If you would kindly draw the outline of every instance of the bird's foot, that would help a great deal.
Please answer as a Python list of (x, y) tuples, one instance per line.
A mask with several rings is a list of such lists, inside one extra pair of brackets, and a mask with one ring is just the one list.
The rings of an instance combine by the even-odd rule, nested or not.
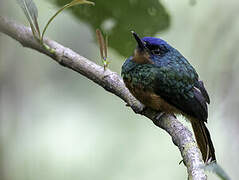
[(156, 125), (160, 122), (161, 118), (167, 113), (164, 112), (159, 112), (159, 113), (155, 115), (153, 123)]
[(155, 117), (156, 120), (158, 121), (167, 113), (163, 112), (159, 112)]

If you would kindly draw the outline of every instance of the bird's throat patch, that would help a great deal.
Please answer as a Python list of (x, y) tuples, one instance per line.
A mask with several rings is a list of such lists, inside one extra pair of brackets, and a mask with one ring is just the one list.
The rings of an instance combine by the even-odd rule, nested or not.
[(140, 51), (140, 50), (136, 48), (134, 52), (133, 58), (132, 59), (135, 63), (140, 64), (153, 64), (153, 62), (150, 58), (150, 56), (148, 52), (144, 51)]

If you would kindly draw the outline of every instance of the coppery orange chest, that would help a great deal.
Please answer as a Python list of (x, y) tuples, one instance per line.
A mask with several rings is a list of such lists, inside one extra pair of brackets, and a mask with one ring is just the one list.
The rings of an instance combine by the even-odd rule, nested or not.
[(146, 106), (151, 108), (155, 110), (162, 111), (171, 114), (181, 114), (181, 111), (176, 108), (175, 107), (168, 103), (158, 95), (144, 87), (140, 85), (133, 85), (129, 80), (125, 79), (124, 78), (124, 82), (126, 86), (132, 94), (137, 99)]

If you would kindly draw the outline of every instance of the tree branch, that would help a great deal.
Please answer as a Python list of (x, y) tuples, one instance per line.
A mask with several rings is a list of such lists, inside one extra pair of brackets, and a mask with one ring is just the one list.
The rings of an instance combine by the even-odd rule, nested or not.
[(193, 138), (192, 133), (177, 120), (174, 116), (170, 115), (164, 115), (159, 119), (157, 119), (158, 112), (148, 108), (144, 108), (144, 105), (134, 98), (125, 86), (121, 78), (117, 73), (113, 72), (108, 69), (104, 72), (104, 68), (96, 64), (84, 57), (52, 40), (48, 39), (44, 39), (44, 43), (48, 45), (48, 46), (56, 51), (54, 53), (50, 52), (41, 46), (38, 41), (35, 40), (30, 29), (31, 28), (26, 27), (8, 19), (0, 16), (0, 32), (6, 34), (22, 44), (25, 47), (31, 48), (45, 54), (50, 57), (61, 65), (73, 70), (81, 74), (96, 83), (102, 87), (106, 90), (116, 95), (127, 103), (134, 111), (134, 112), (145, 116), (153, 121), (155, 125), (165, 130), (172, 138), (173, 143), (179, 148), (184, 163), (187, 168), (188, 175), (188, 179), (199, 180), (203, 180), (207, 179), (204, 170), (201, 168), (204, 164), (202, 160), (201, 154)]

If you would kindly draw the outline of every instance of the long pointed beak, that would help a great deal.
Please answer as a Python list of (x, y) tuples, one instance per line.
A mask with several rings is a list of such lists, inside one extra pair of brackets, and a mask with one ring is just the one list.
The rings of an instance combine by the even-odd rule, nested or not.
[(144, 43), (137, 34), (133, 31), (131, 31), (131, 32), (138, 44), (138, 46), (141, 51), (145, 50), (145, 48), (146, 48)]

